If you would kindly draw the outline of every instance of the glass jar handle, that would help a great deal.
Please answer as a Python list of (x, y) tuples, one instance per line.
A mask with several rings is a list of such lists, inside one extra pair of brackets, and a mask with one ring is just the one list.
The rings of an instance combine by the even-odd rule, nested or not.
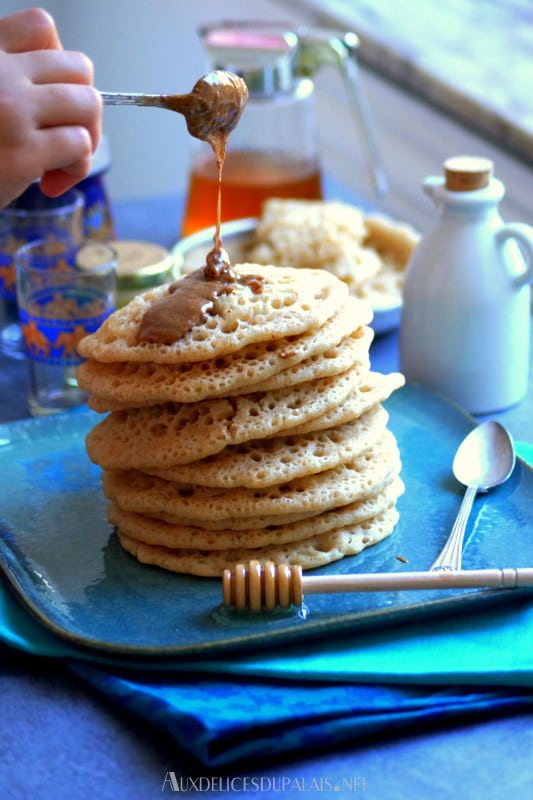
[(388, 182), (376, 141), (373, 121), (366, 97), (358, 75), (357, 49), (359, 45), (359, 39), (355, 33), (349, 32), (335, 36), (324, 30), (299, 32), (299, 55), (297, 69), (298, 75), (311, 77), (322, 65), (332, 64), (336, 66), (342, 77), (355, 123), (360, 135), (367, 165), (376, 194), (381, 198), (388, 194)]

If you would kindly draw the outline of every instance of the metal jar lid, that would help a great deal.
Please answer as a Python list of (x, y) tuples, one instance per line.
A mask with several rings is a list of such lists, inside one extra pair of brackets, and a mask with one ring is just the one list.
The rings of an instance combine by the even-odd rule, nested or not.
[(203, 27), (199, 32), (215, 69), (231, 70), (242, 77), (245, 81), (252, 97), (261, 98), (268, 98), (293, 91), (298, 82), (297, 65), (299, 49), (299, 38), (295, 32), (275, 26), (271, 26), (260, 23), (242, 24), (227, 24)]
[(170, 252), (164, 247), (154, 243), (136, 240), (116, 240), (109, 243), (117, 255), (117, 305), (122, 305), (129, 301), (135, 295), (150, 288), (164, 284), (173, 280), (174, 260)]
[(117, 255), (115, 249), (106, 243), (93, 240), (86, 240), (76, 252), (74, 265), (77, 270), (83, 272), (90, 272), (107, 271), (111, 269), (116, 273), (117, 269)]

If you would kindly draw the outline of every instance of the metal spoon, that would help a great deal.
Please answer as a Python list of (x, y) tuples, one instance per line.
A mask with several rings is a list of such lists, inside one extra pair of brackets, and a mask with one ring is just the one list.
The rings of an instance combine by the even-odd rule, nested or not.
[(495, 421), (487, 421), (480, 424), (471, 431), (460, 444), (453, 461), (453, 472), (456, 479), (467, 487), (457, 517), (442, 551), (430, 568), (430, 571), (443, 570), (457, 571), (461, 569), (463, 541), (466, 526), (472, 507), (474, 499), (478, 491), (486, 491), (501, 484), (509, 478), (515, 466), (515, 455), (512, 437), (503, 425)]
[(99, 92), (105, 105), (131, 105), (157, 107), (184, 114), (190, 135), (209, 142), (217, 134), (228, 135), (236, 126), (248, 99), (248, 92), (245, 82), (238, 76), (225, 70), (214, 70), (198, 80), (189, 94), (156, 94), (109, 92)]

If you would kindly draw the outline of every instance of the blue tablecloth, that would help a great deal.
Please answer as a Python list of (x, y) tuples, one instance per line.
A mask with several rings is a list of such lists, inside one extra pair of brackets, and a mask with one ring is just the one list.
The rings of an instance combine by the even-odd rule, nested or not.
[[(463, 616), (422, 622), (286, 648), (282, 655), (275, 652), (234, 656), (218, 660), (151, 664), (127, 662), (79, 650), (56, 638), (31, 617), (5, 589), (0, 586), (0, 640), (25, 652), (57, 659), (113, 701), (170, 733), (181, 747), (209, 766), (225, 765), (249, 758), (272, 758), (286, 753), (319, 751), (334, 743), (361, 740), (378, 731), (406, 730), (420, 723), (481, 715), (499, 710), (530, 709), (533, 703), (533, 607), (528, 598)], [(396, 368), (387, 343), (375, 368), (385, 371)], [(10, 402), (8, 419), (23, 416)], [(531, 458), (531, 448), (522, 444), (521, 455)], [(131, 236), (136, 226), (131, 220), (124, 235)], [(13, 366), (13, 378), (22, 383), (19, 371)], [(162, 235), (155, 238), (169, 245)], [(152, 230), (155, 215), (149, 219)], [(136, 237), (144, 238), (140, 228)]]

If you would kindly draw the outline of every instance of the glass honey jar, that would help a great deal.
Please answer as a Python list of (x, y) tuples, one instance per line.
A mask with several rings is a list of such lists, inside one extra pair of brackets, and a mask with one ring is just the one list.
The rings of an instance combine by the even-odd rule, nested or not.
[[(355, 34), (335, 35), (324, 31), (304, 32), (266, 23), (244, 22), (205, 27), (200, 33), (212, 68), (232, 71), (244, 78), (249, 92), (249, 101), (237, 126), (230, 135), (223, 171), (221, 221), (259, 216), (264, 202), (269, 197), (322, 199), (322, 179), (312, 76), (321, 65), (335, 62), (344, 78), (350, 101), (354, 106), (376, 186), (382, 194), (386, 182), (374, 141), (372, 127), (356, 73), (355, 54), (358, 42)], [(181, 234), (186, 236), (213, 224), (217, 207), (218, 187), (218, 167), (207, 143), (193, 140), (188, 190)]]

